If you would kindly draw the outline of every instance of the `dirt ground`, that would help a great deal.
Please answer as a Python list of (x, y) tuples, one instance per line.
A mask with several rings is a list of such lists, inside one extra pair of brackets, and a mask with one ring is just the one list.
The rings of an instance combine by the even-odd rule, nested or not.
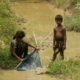
[[(35, 32), (37, 40), (38, 39), (40, 39), (39, 42), (48, 34), (49, 34), (56, 25), (54, 19), (55, 15), (60, 14), (62, 14), (64, 18), (64, 11), (65, 10), (58, 9), (54, 7), (54, 6), (47, 3), (46, 2), (42, 3), (33, 3), (19, 2), (21, 3), (17, 2), (13, 2), (15, 3), (12, 3), (12, 7), (14, 14), (18, 17), (19, 17), (25, 21), (19, 22), (21, 21), (18, 21), (19, 25), (19, 28), (24, 30), (27, 35), (33, 36), (33, 31)], [(12, 70), (8, 71), (0, 70), (0, 80), (15, 80), (13, 79), (20, 80), (70, 80), (67, 78), (60, 79), (47, 75), (36, 75), (34, 70), (28, 71), (18, 71)], [(72, 32), (68, 32), (67, 30), (67, 49), (65, 51), (65, 60), (67, 60), (71, 58), (74, 59), (80, 59), (80, 41), (79, 43), (80, 39), (80, 33)], [(40, 50), (40, 56), (42, 64), (44, 67), (48, 67), (47, 66), (51, 59), (53, 54), (52, 45), (52, 35), (50, 35), (44, 42), (43, 49), (44, 47), (44, 50)], [(65, 14), (67, 15), (71, 14), (67, 10)]]

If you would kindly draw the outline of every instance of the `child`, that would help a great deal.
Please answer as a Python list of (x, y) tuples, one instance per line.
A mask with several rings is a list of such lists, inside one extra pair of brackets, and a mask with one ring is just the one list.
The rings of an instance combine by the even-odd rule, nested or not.
[(28, 55), (28, 46), (33, 47), (31, 48), (39, 49), (35, 47), (30, 44), (25, 42), (22, 40), (25, 36), (25, 33), (22, 31), (17, 31), (16, 35), (14, 36), (12, 41), (11, 44), (11, 54), (19, 60), (22, 61), (24, 61), (26, 56)]
[(53, 32), (54, 33), (53, 40), (53, 48), (54, 52), (53, 56), (52, 61), (55, 61), (56, 58), (58, 53), (60, 52), (60, 54), (63, 61), (64, 57), (64, 51), (66, 48), (66, 30), (61, 23), (62, 23), (63, 19), (64, 18), (60, 15), (58, 15), (55, 17), (55, 21), (57, 25), (54, 29)]

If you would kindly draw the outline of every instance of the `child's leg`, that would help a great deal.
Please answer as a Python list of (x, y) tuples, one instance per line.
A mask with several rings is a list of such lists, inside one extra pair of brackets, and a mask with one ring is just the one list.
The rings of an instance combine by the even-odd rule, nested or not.
[(61, 59), (64, 60), (64, 51), (63, 44), (64, 46), (64, 42), (63, 40), (60, 44), (60, 51)]
[(61, 59), (64, 60), (64, 50), (62, 50), (64, 49), (60, 50)]
[(55, 61), (56, 58), (58, 53), (59, 53), (59, 49), (58, 49), (57, 53), (55, 48), (54, 52), (52, 61)]

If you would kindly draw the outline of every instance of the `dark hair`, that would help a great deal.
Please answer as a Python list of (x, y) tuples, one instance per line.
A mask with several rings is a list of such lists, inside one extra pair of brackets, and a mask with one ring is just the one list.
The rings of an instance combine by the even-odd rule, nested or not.
[(63, 17), (59, 14), (60, 15), (56, 15), (55, 20), (59, 20), (63, 21)]
[(15, 35), (14, 34), (13, 39), (18, 38), (23, 38), (25, 35), (24, 31), (17, 31)]
[(13, 38), (14, 40), (16, 37), (16, 35), (14, 35)]

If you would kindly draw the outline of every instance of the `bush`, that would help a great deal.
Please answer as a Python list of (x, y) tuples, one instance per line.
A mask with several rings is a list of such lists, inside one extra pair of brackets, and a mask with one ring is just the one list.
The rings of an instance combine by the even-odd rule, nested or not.
[(70, 16), (69, 15), (64, 17), (64, 24), (67, 30), (72, 31), (80, 32), (80, 21), (79, 23), (80, 19), (80, 14), (79, 16), (80, 12), (79, 10), (74, 10), (73, 14)]
[[(79, 70), (80, 70), (80, 61), (77, 60), (68, 60), (68, 61), (55, 61), (55, 62), (50, 62), (50, 64), (49, 64), (49, 69), (47, 73), (52, 75), (58, 75), (59, 76), (59, 75), (63, 75), (72, 78), (72, 80), (75, 80), (76, 79), (76, 80), (79, 80), (80, 79), (80, 76), (79, 77), (80, 73)], [(76, 78), (77, 78), (77, 79)], [(79, 78), (79, 79), (78, 78)]]
[(9, 48), (3, 48), (5, 49), (0, 48), (0, 68), (3, 69), (14, 69), (17, 65), (19, 62), (18, 60), (11, 56), (10, 51), (9, 53)]
[(75, 29), (74, 28), (72, 16), (65, 16), (64, 20), (64, 24), (67, 30), (71, 31)]
[(76, 7), (75, 6), (78, 2), (78, 0), (70, 0), (70, 7), (72, 8)]
[[(0, 5), (0, 40), (4, 42), (5, 43), (7, 43), (3, 46), (6, 46), (6, 48), (3, 49), (3, 47), (2, 49), (0, 45), (0, 68), (5, 69), (12, 69), (20, 62), (16, 60), (14, 60), (16, 59), (12, 57), (9, 52), (9, 48), (8, 47), (9, 45), (11, 40), (12, 40), (12, 38), (16, 31), (17, 30), (15, 20), (14, 22), (15, 17), (12, 12), (10, 8), (9, 0), (0, 0), (2, 1)], [(7, 46), (5, 45), (8, 45), (8, 46)]]
[(16, 30), (16, 24), (14, 20), (15, 17), (14, 16), (10, 8), (9, 1), (10, 0), (3, 0), (0, 6), (0, 36), (3, 41), (7, 44), (9, 44), (10, 41)]

